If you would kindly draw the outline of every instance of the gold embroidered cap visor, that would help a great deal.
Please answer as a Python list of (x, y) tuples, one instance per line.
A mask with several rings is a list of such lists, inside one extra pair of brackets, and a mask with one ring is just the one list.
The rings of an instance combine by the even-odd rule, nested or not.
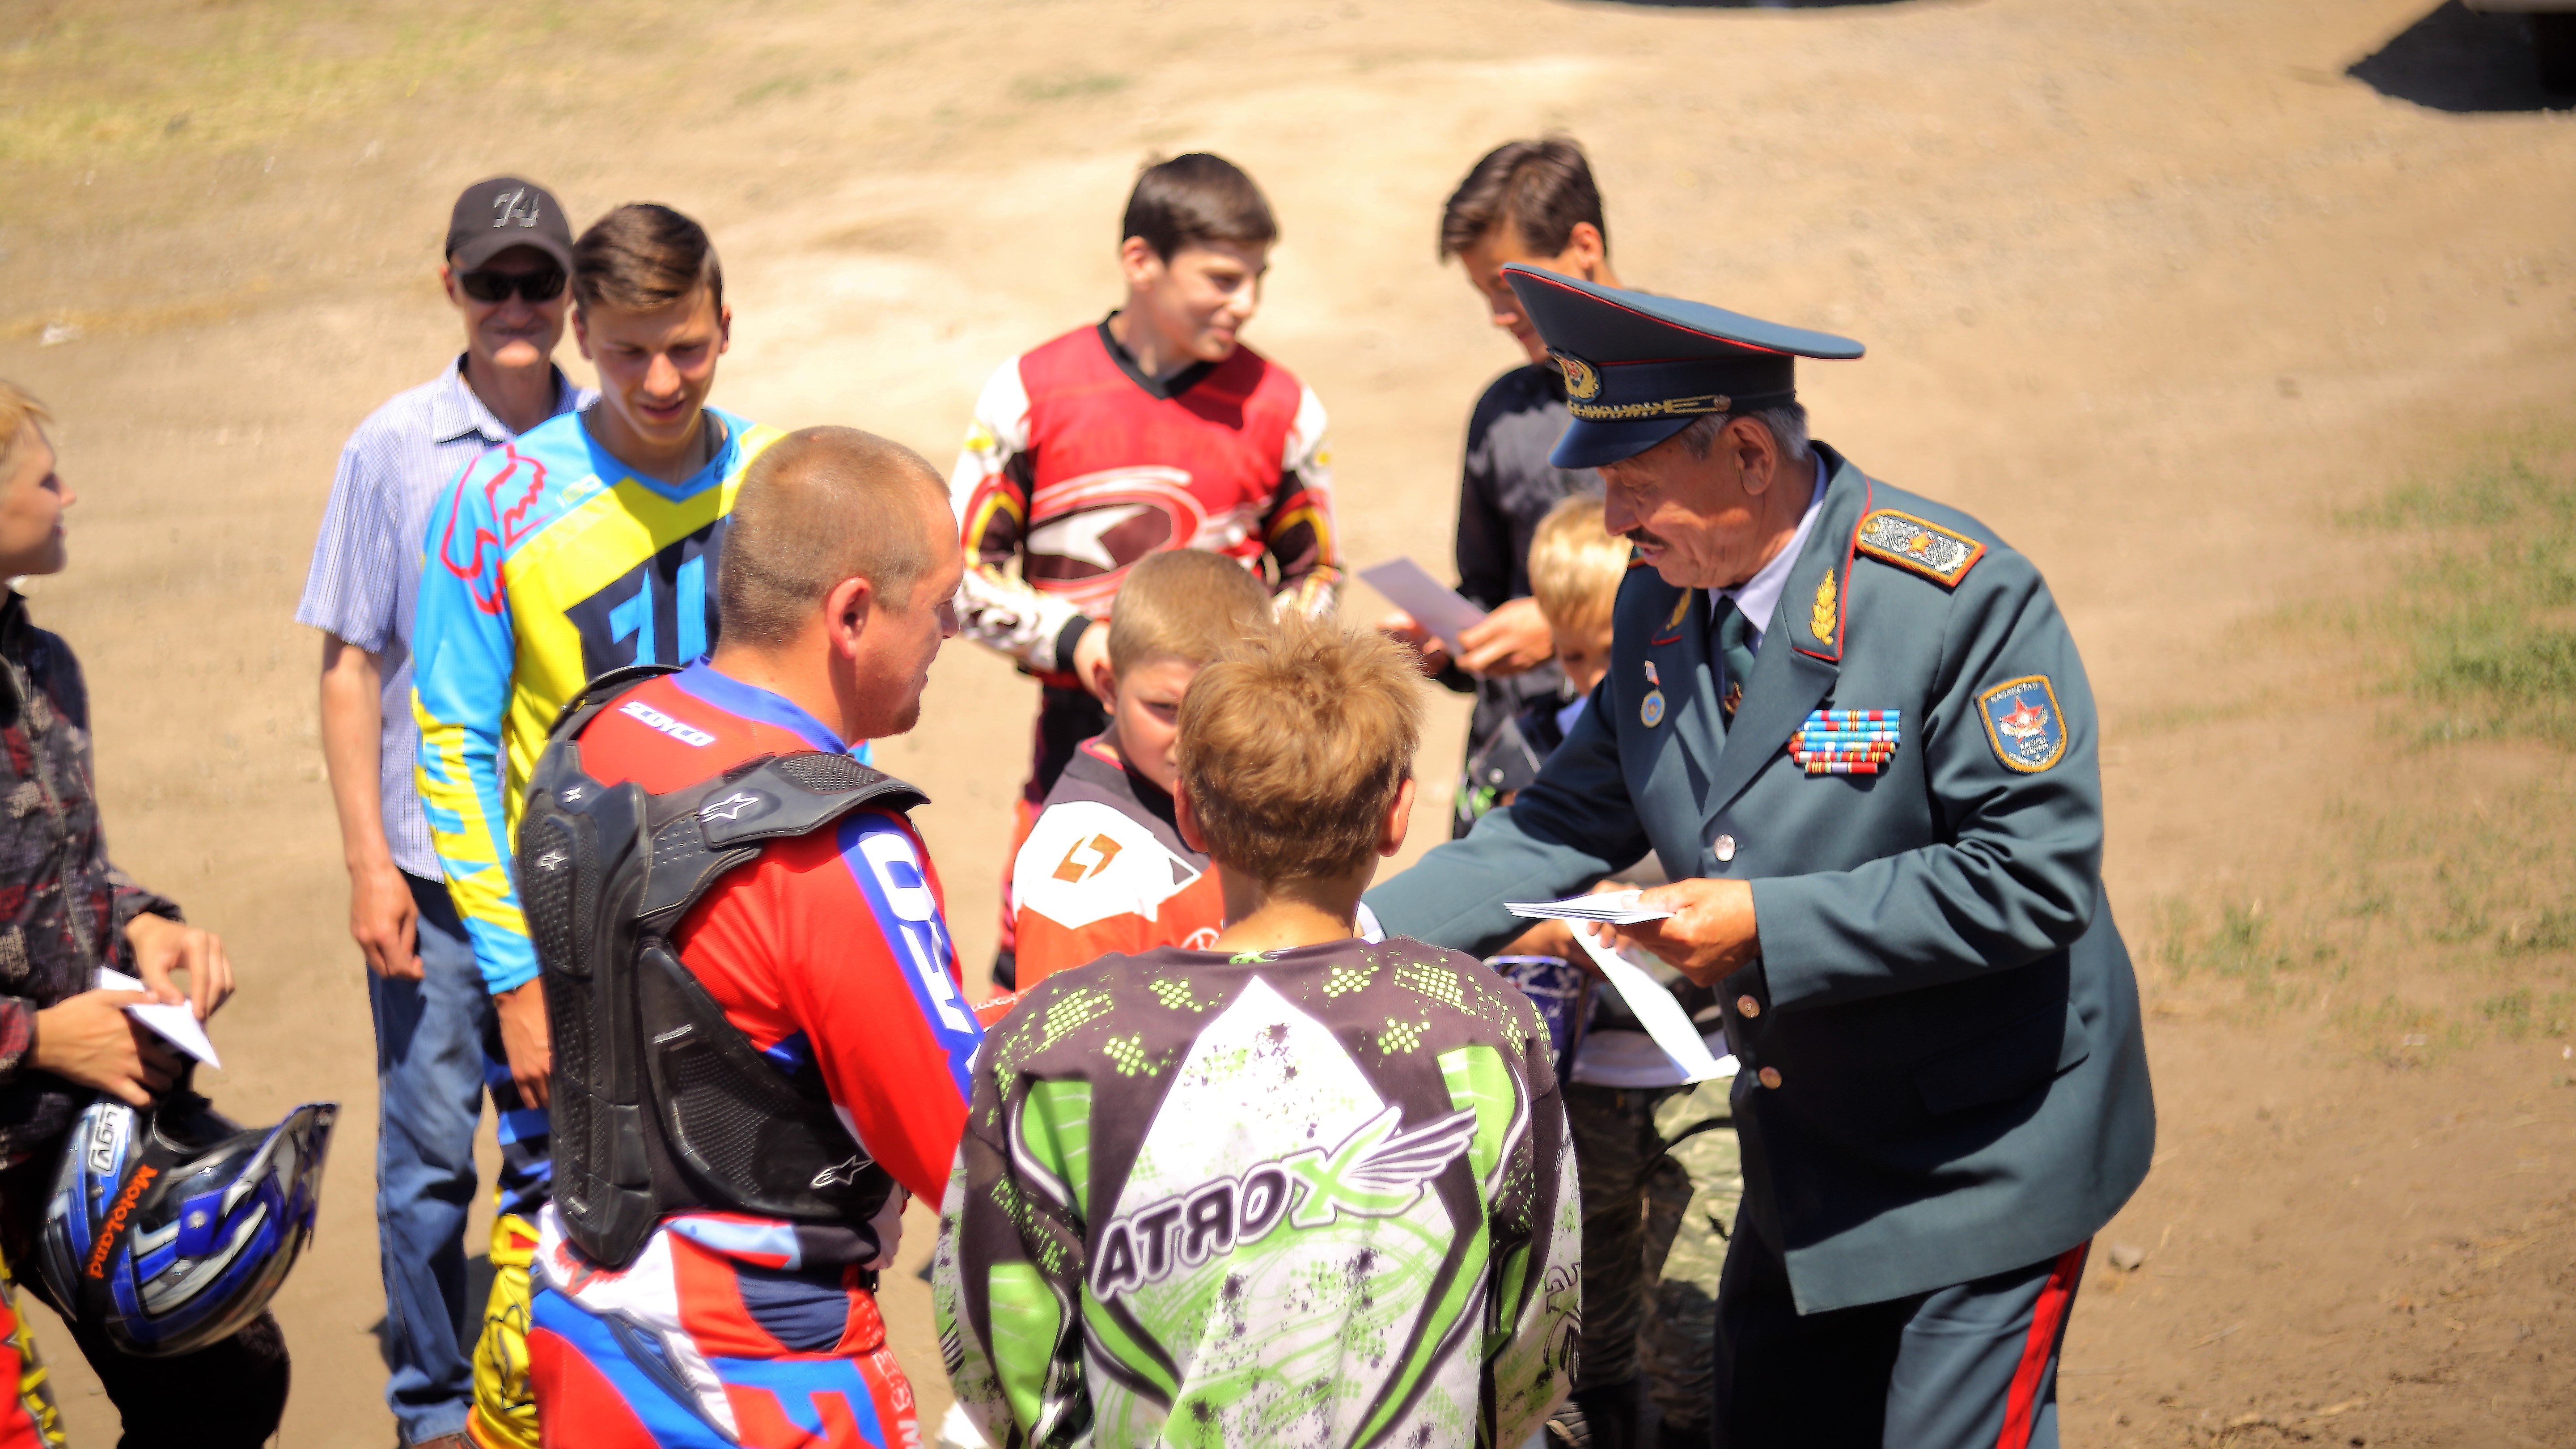
[(1598, 285), (1513, 263), (1501, 271), (1553, 354), (1566, 380), (1571, 425), (1554, 450), (1551, 462), (1562, 468), (1595, 467), (1633, 457), (1674, 435), (1698, 417), (1774, 407), (1793, 400), (1796, 357), (1841, 360), (1862, 356), (1862, 344), (1839, 336), (1776, 324), (1695, 302)]

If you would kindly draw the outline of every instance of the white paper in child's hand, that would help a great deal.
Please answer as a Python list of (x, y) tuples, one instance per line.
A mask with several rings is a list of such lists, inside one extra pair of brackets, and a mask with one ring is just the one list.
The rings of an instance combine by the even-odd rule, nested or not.
[[(180, 1050), (210, 1066), (221, 1069), (221, 1063), (211, 1042), (190, 1003), (183, 1001), (176, 1004), (150, 1002), (126, 1006), (125, 1010), (131, 1017)], [(142, 980), (109, 968), (101, 968), (94, 986), (100, 989), (142, 992), (148, 989)]]
[(1486, 617), (1485, 612), (1453, 590), (1440, 583), (1409, 557), (1401, 557), (1360, 570), (1360, 577), (1446, 645), (1454, 655), (1465, 652), (1457, 636)]

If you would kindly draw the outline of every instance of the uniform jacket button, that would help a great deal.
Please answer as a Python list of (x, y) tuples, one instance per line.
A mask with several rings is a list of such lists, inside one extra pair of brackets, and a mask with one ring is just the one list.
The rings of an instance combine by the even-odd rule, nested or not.
[(1736, 1002), (1736, 1007), (1740, 1015), (1748, 1019), (1758, 1017), (1762, 1009), (1758, 1000), (1749, 994), (1739, 996)]
[(1737, 844), (1732, 834), (1720, 834), (1713, 840), (1712, 849), (1715, 858), (1722, 863), (1731, 862), (1736, 854)]
[(1775, 1089), (1780, 1087), (1783, 1078), (1777, 1069), (1766, 1066), (1760, 1069), (1757, 1075), (1761, 1085), (1766, 1088)]

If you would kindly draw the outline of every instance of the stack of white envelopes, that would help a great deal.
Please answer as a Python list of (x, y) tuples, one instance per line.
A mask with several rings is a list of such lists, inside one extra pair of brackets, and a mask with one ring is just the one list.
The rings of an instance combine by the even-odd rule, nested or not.
[(1630, 889), (1571, 897), (1548, 902), (1506, 902), (1505, 907), (1514, 915), (1526, 918), (1593, 922), (1622, 925), (1667, 918), (1673, 913), (1667, 907), (1640, 905), (1642, 890)]

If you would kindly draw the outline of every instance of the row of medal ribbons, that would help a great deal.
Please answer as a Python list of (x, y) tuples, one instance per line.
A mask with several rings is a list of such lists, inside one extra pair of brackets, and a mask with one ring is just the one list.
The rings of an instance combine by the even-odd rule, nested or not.
[(1808, 775), (1877, 775), (1896, 752), (1901, 740), (1901, 710), (1829, 710), (1814, 710), (1789, 742), (1789, 753)]

